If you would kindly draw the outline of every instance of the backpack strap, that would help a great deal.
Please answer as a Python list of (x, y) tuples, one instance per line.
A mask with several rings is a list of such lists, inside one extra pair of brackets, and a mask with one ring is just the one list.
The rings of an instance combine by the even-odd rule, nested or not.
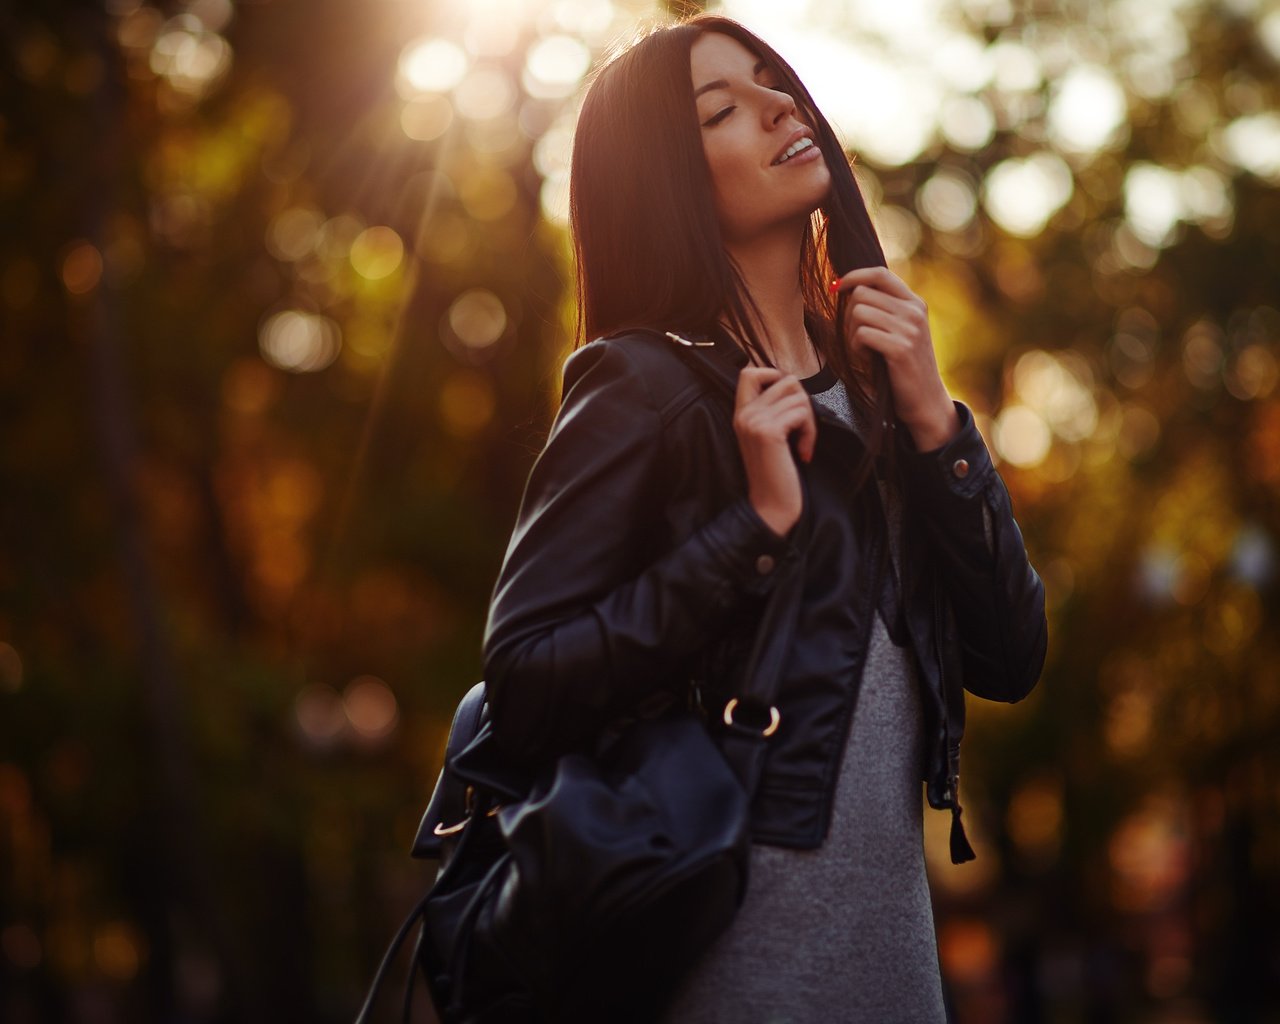
[(440, 858), (444, 839), (450, 834), (449, 829), (465, 820), (468, 812), (465, 785), (453, 775), (450, 767), (456, 755), (473, 741), (488, 717), (484, 682), (479, 682), (472, 686), (464, 696), (457, 707), (448, 736), (443, 766), (411, 848), (411, 855), (417, 858)]

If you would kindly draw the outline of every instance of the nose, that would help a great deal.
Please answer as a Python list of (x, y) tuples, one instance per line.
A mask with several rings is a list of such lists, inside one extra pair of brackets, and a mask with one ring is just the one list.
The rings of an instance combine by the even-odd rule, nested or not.
[(764, 105), (764, 114), (769, 127), (775, 126), (782, 120), (796, 111), (796, 104), (794, 98), (788, 93), (775, 89), (765, 89), (769, 95)]

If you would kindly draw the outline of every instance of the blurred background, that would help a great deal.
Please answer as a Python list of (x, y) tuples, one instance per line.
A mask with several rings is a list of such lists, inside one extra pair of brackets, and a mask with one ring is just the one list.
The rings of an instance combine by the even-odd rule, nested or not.
[[(0, 1012), (3, 1022), (348, 1021), (388, 938), (433, 874), (406, 852), (438, 770), (452, 706), (478, 677), (484, 612), (528, 471), (554, 411), (574, 318), (565, 228), (567, 159), (582, 79), (609, 48), (671, 12), (639, 0), (48, 0), (0, 3)], [(926, 815), (942, 962), (958, 1022), (1280, 1021), (1280, 141), (1280, 5), (1268, 0), (743, 0), (716, 7), (762, 33), (795, 65), (845, 139), (893, 267), (927, 302), (946, 381), (978, 414), (1049, 592), (1052, 641), (1041, 687), (1016, 708), (972, 702), (964, 791), (977, 862), (948, 864), (944, 815)]]

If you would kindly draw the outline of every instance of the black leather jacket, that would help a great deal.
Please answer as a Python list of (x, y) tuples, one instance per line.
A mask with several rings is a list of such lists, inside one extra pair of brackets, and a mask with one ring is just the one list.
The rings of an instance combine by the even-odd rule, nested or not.
[[(654, 696), (698, 680), (713, 723), (743, 668), (754, 626), (779, 568), (801, 556), (789, 537), (775, 535), (748, 503), (746, 477), (732, 423), (732, 392), (719, 393), (687, 359), (706, 359), (732, 384), (749, 357), (725, 336), (683, 352), (659, 332), (637, 332), (590, 342), (565, 361), (562, 403), (546, 445), (534, 464), (492, 599), (483, 644), (484, 666), (496, 737), (511, 756), (532, 761), (588, 743), (604, 724)], [(927, 798), (959, 821), (957, 785), (965, 691), (1009, 703), (1025, 697), (1039, 677), (1047, 645), (1043, 586), (1032, 569), (1004, 487), (968, 409), (957, 402), (962, 428), (941, 450), (919, 454), (901, 424), (895, 429), (903, 486), (902, 603), (923, 689)], [(851, 488), (851, 469), (863, 447), (856, 434), (816, 401), (818, 436), (813, 462), (799, 465), (806, 478), (812, 528), (795, 639), (779, 688), (780, 729), (773, 735), (753, 809), (753, 838), (773, 845), (812, 848), (823, 842), (879, 592), (884, 536), (877, 487)], [(967, 844), (953, 827), (953, 859), (968, 859)]]

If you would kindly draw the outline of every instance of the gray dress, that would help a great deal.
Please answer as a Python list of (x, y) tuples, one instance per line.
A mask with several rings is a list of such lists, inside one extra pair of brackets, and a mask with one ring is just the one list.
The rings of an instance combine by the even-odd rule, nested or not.
[[(922, 709), (913, 654), (893, 643), (882, 617), (877, 615), (835, 794), (830, 831), (823, 845), (812, 851), (753, 845), (747, 897), (732, 925), (691, 972), (664, 1017), (664, 1024), (854, 1024), (943, 1024), (945, 1020), (933, 917), (923, 853), (922, 818)], [(856, 422), (843, 385), (828, 368), (802, 381), (814, 398), (853, 426)], [(882, 486), (896, 571), (900, 523), (895, 497)]]

